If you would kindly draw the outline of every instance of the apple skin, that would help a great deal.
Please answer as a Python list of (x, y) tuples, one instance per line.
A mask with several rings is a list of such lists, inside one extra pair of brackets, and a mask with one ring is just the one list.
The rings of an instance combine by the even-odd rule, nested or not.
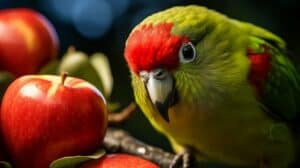
[(48, 20), (38, 12), (28, 8), (15, 8), (13, 9), (8, 9), (0, 10), (0, 70), (4, 70), (8, 71), (12, 73), (17, 77), (22, 75), (29, 74), (37, 73), (43, 65), (44, 65), (52, 59), (56, 58), (58, 54), (58, 50), (59, 42), (57, 35), (54, 28)]
[(97, 160), (95, 160), (89, 161), (83, 164), (80, 168), (132, 168), (136, 167), (141, 168), (159, 168), (157, 165), (149, 161), (143, 159), (137, 156), (127, 154), (123, 154), (119, 153), (120, 154), (108, 154), (104, 156)]
[(61, 77), (52, 75), (26, 75), (17, 79), (10, 84), (4, 95), (2, 102), (0, 119), (4, 142), (12, 162), (16, 168), (48, 168), (52, 161), (65, 156), (82, 155), (93, 154), (102, 144), (107, 126), (107, 110), (105, 100), (100, 92), (91, 84), (83, 80), (77, 78), (67, 77), (63, 83)]

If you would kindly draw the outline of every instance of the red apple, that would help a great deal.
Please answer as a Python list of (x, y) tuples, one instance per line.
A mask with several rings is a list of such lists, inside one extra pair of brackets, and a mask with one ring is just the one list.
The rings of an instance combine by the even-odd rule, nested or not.
[(101, 93), (92, 84), (80, 79), (71, 77), (48, 75), (26, 75), (13, 81), (6, 91), (2, 100), (1, 113), (1, 123), (4, 142), (13, 164), (18, 168), (48, 168), (52, 161), (65, 156), (82, 155), (90, 154), (96, 151), (102, 143), (107, 125), (107, 116), (106, 103)]
[(126, 154), (110, 154), (106, 155), (97, 160), (95, 160), (89, 161), (81, 166), (81, 168), (159, 168), (157, 165), (149, 161), (143, 159), (137, 156), (130, 155)]
[(53, 59), (57, 56), (58, 52), (58, 38), (56, 33), (53, 27), (47, 19), (39, 13), (31, 9), (23, 8), (16, 8), (14, 9), (8, 9), (0, 10), (0, 70), (5, 70), (10, 72), (17, 76), (26, 74), (30, 74), (38, 72), (42, 66), (46, 64), (49, 60)]

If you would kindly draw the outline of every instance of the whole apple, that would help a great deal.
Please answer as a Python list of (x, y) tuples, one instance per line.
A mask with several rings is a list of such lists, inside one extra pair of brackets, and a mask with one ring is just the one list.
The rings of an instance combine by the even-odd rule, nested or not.
[(109, 154), (104, 156), (97, 160), (89, 161), (82, 165), (81, 168), (159, 168), (157, 165), (151, 162), (141, 158), (137, 156), (126, 154), (122, 154), (118, 153), (120, 154)]
[(39, 13), (31, 9), (23, 8), (15, 8), (13, 9), (8, 9), (0, 10), (0, 70), (4, 70), (8, 71), (12, 73), (16, 76), (20, 76), (26, 74), (30, 74), (38, 72), (42, 66), (46, 64), (49, 60), (53, 59), (57, 56), (58, 52), (58, 38), (53, 26), (51, 24), (46, 18)]
[(102, 95), (94, 86), (87, 82), (78, 78), (68, 77), (64, 73), (61, 77), (52, 75), (26, 75), (17, 79), (11, 83), (4, 95), (2, 102), (0, 119), (4, 142), (12, 162), (16, 168), (48, 168), (52, 161), (65, 156), (82, 155), (91, 154), (97, 150), (102, 143), (107, 126), (107, 115), (106, 102)]

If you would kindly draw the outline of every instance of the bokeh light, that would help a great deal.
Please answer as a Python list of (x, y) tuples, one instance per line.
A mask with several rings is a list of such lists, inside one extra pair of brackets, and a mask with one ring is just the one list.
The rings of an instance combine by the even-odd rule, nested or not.
[(58, 20), (64, 23), (70, 24), (72, 20), (72, 10), (77, 3), (78, 2), (82, 1), (80, 0), (40, 0), (39, 3), (40, 7), (48, 13), (54, 17)]
[(100, 37), (106, 33), (108, 31), (112, 24), (113, 19), (112, 12), (110, 5), (104, 0), (88, 0), (84, 1), (79, 1), (75, 4), (72, 15), (72, 18), (74, 26), (78, 32), (82, 35), (87, 38), (96, 38)]

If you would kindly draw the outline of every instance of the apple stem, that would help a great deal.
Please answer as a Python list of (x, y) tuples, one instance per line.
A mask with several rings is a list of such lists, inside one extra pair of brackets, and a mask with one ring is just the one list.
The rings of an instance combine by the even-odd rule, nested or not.
[(64, 85), (66, 79), (68, 75), (68, 73), (64, 71), (62, 72), (61, 73), (61, 85)]

